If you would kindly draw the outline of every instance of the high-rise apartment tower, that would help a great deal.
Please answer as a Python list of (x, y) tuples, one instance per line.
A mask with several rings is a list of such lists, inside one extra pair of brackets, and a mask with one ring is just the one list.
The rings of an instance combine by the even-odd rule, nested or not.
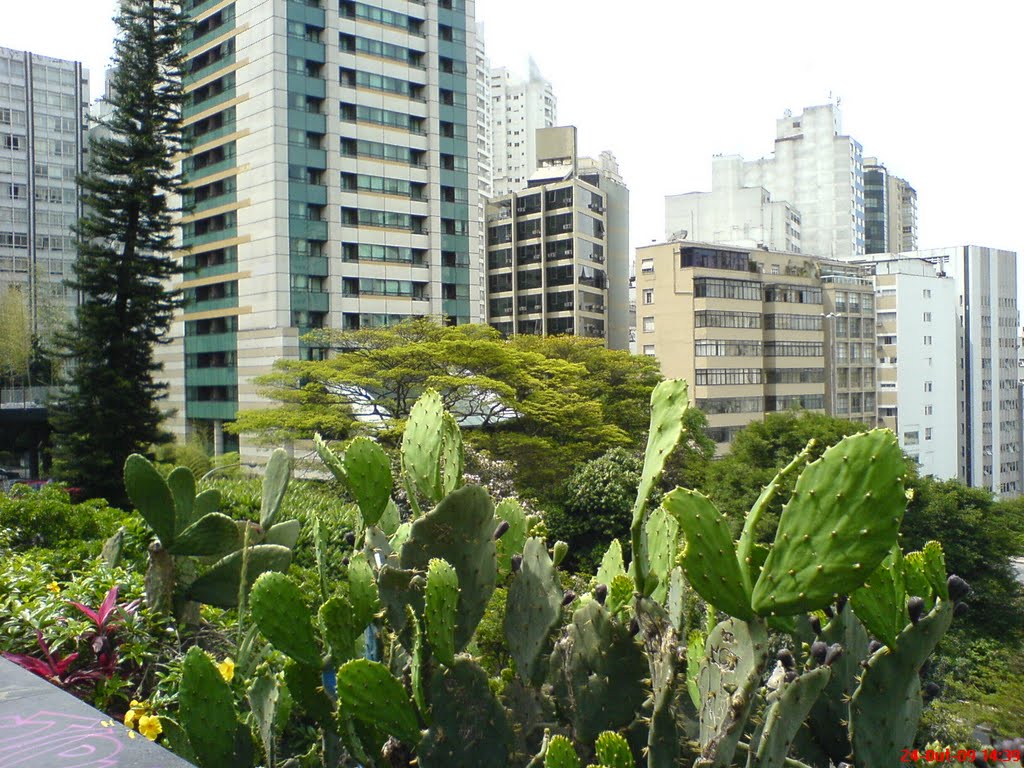
[(88, 73), (79, 62), (61, 60), (0, 47), (0, 288), (15, 285), (25, 292), (34, 333), (45, 335), (70, 318), (78, 296), (65, 282), (72, 278), (76, 252), (72, 230), (81, 212), (75, 177), (84, 170), (85, 132), (89, 97)]
[(491, 79), (493, 178), (493, 192), (497, 198), (525, 188), (529, 178), (537, 170), (536, 130), (556, 126), (556, 101), (551, 83), (543, 78), (535, 62), (531, 59), (529, 63), (529, 78), (522, 80), (503, 67), (492, 70)]
[(181, 219), (186, 309), (174, 325), (162, 357), (171, 386), (170, 401), (179, 411), (171, 425), (181, 437), (191, 431), (212, 432), (215, 449), (233, 447), (221, 428), (238, 410), (262, 406), (253, 377), (269, 371), (275, 359), (323, 356), (327, 352), (300, 342), (301, 335), (314, 328), (368, 329), (413, 316), (437, 316), (459, 324), (479, 320), (476, 55), (473, 0), (338, 0), (278, 0), (191, 0), (184, 118), (191, 149), (182, 161), (189, 212)]

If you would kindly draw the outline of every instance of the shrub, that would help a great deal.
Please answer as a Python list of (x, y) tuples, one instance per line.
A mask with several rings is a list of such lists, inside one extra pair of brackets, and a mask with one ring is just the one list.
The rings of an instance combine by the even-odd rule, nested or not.
[[(122, 510), (111, 507), (103, 499), (93, 499), (77, 504), (72, 503), (68, 491), (60, 484), (49, 484), (36, 491), (24, 486), (15, 486), (9, 494), (0, 494), (0, 529), (10, 530), (8, 545), (13, 549), (21, 551), (36, 547), (51, 549), (66, 547), (78, 552), (80, 557), (98, 554), (103, 541), (115, 532), (127, 516)], [(83, 541), (87, 546), (79, 548)]]

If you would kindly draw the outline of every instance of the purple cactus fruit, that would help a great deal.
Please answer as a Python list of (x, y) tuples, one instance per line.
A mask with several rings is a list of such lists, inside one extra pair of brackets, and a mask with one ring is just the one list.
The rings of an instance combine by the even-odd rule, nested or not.
[(919, 596), (913, 596), (908, 600), (907, 607), (910, 620), (914, 625), (921, 619), (924, 614), (925, 608), (925, 601)]

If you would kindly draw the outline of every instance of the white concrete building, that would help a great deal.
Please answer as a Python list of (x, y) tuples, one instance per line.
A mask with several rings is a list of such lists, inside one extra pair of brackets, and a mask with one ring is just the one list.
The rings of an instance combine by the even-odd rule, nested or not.
[[(1017, 304), (1016, 253), (1009, 251), (971, 245), (961, 246), (868, 256), (863, 260), (875, 263), (876, 271), (909, 269), (898, 262), (915, 259), (926, 262), (939, 278), (952, 281), (955, 300), (951, 301), (946, 289), (933, 288), (924, 282), (908, 280), (906, 290), (897, 292), (897, 317), (905, 318), (902, 328), (897, 322), (895, 338), (883, 324), (879, 336), (880, 356), (897, 357), (897, 390), (913, 392), (919, 383), (924, 398), (934, 397), (932, 404), (923, 398), (921, 407), (951, 413), (956, 402), (956, 476), (969, 486), (986, 488), (1001, 496), (1019, 495), (1024, 487), (1021, 448), (1022, 424), (1018, 377), (1019, 314)], [(939, 370), (948, 382), (948, 366), (955, 361), (956, 370), (955, 398), (936, 377), (922, 376), (922, 371)], [(905, 443), (907, 432), (918, 432), (918, 439), (925, 439), (927, 424), (915, 431), (901, 401), (897, 407), (905, 414), (898, 428)], [(950, 304), (955, 309), (956, 325), (951, 330), (948, 320)], [(949, 473), (949, 456), (933, 460)], [(910, 365), (903, 369), (903, 355), (912, 354)], [(934, 311), (925, 305), (926, 300), (939, 302)], [(941, 441), (936, 449), (949, 451)], [(898, 353), (889, 342), (901, 345)], [(916, 318), (919, 311), (923, 317), (919, 325)], [(928, 327), (939, 323), (932, 332)]]
[(483, 234), (486, 224), (486, 202), (493, 197), (493, 121), (492, 102), (490, 90), (490, 62), (486, 53), (484, 24), (476, 24), (476, 54), (475, 58), (476, 88), (477, 141), (478, 213), (478, 232), (482, 233), (478, 240), (478, 287), (480, 300), (477, 310), (479, 318), (486, 318), (486, 246)]
[(904, 453), (918, 462), (921, 474), (943, 479), (957, 479), (960, 474), (958, 409), (952, 406), (958, 401), (958, 362), (950, 347), (958, 335), (957, 291), (954, 279), (938, 272), (932, 263), (914, 258), (881, 259), (873, 263), (876, 298), (878, 385), (878, 409), (880, 424), (895, 431)]
[(72, 229), (81, 213), (76, 177), (84, 170), (87, 113), (89, 104), (89, 75), (79, 62), (61, 60), (12, 49), (0, 48), (0, 288), (14, 285), (25, 292), (33, 331), (46, 337), (70, 318), (77, 301), (77, 293), (66, 284), (72, 277), (77, 254)]
[(530, 177), (537, 169), (535, 134), (538, 129), (556, 126), (556, 101), (551, 83), (543, 78), (535, 62), (531, 59), (529, 63), (529, 78), (522, 80), (503, 67), (492, 70), (490, 80), (493, 131), (492, 146), (493, 194), (497, 198), (525, 188)]
[(182, 160), (189, 213), (181, 219), (186, 308), (172, 326), (169, 343), (158, 350), (171, 386), (168, 405), (177, 411), (169, 425), (182, 439), (192, 431), (211, 436), (216, 450), (236, 447), (221, 426), (239, 410), (266, 406), (253, 379), (269, 371), (276, 359), (321, 357), (327, 351), (299, 340), (314, 328), (370, 329), (413, 316), (443, 316), (455, 324), (480, 321), (477, 77), (475, 2), (344, 0), (330, 5), (322, 0), (196, 0), (188, 5), (192, 28), (183, 52), (186, 58), (184, 121), (192, 149)]
[(765, 187), (744, 186), (744, 163), (739, 155), (715, 156), (712, 161), (712, 192), (695, 192), (665, 196), (665, 240), (685, 240), (722, 244), (746, 248), (764, 247), (779, 252), (801, 252), (801, 219), (799, 211), (787, 201), (775, 199)]
[(800, 116), (788, 113), (778, 121), (774, 155), (757, 160), (744, 162), (742, 187), (765, 188), (775, 201), (786, 201), (799, 212), (801, 248), (802, 252), (828, 258), (851, 258), (865, 253), (865, 215), (862, 147), (857, 141), (841, 132), (841, 116), (838, 106), (830, 104), (805, 108)]

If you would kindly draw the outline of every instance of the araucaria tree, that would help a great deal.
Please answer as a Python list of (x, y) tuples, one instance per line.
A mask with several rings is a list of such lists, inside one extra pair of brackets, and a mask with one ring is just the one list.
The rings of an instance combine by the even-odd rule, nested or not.
[(174, 157), (181, 149), (182, 57), (180, 52), (186, 23), (177, 3), (164, 0), (121, 0), (114, 60), (115, 73), (108, 101), (114, 109), (105, 123), (107, 136), (91, 143), (89, 169), (80, 181), (86, 212), (77, 225), (78, 259), (72, 284), (83, 294), (76, 320), (63, 339), (65, 354), (74, 362), (63, 391), (50, 413), (54, 431), (54, 469), (59, 478), (116, 502), (124, 496), (120, 470), (127, 456), (170, 438), (161, 428), (162, 414), (157, 402), (164, 396), (165, 385), (154, 379), (162, 367), (154, 360), (154, 345), (161, 342), (179, 302), (166, 283), (178, 271), (173, 252), (171, 195), (179, 189)]

